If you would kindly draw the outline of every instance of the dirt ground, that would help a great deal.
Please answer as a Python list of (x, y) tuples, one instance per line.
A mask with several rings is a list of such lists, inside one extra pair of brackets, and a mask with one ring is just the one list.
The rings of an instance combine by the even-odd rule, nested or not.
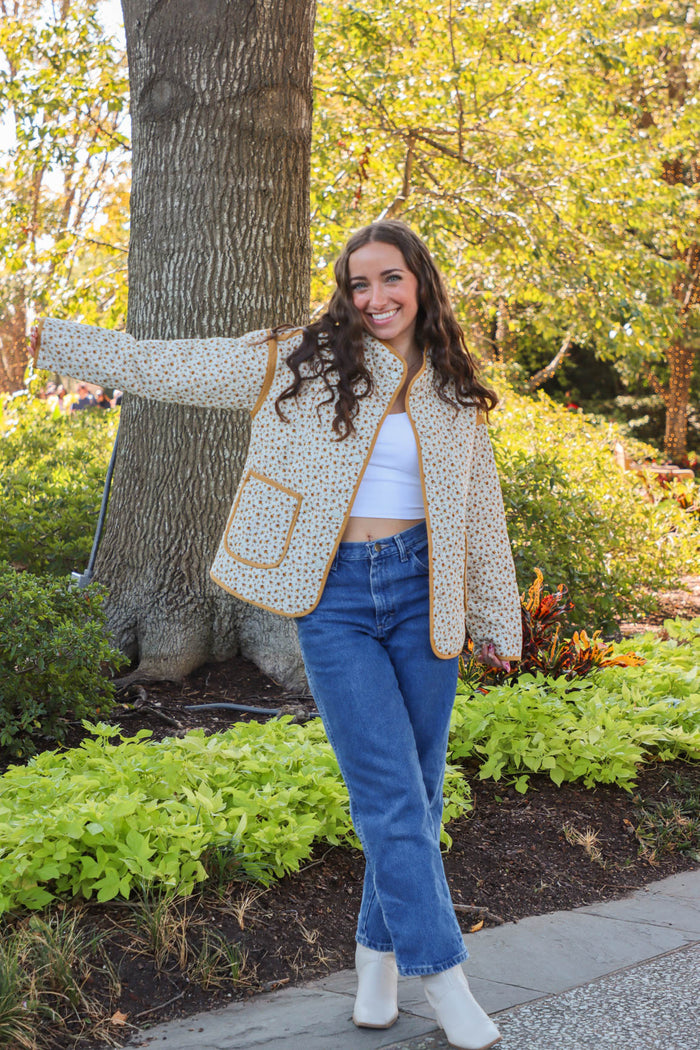
[[(205, 990), (190, 977), (191, 965), (181, 966), (174, 951), (157, 964), (144, 948), (129, 904), (81, 905), (81, 926), (103, 936), (101, 954), (96, 952), (88, 990), (103, 1020), (97, 1027), (71, 1023), (55, 1032), (50, 1045), (56, 1048), (106, 1046), (128, 1039), (135, 1026), (174, 1018), (353, 965), (355, 921), (362, 887), (363, 861), (361, 853), (342, 847), (319, 847), (302, 869), (267, 888), (234, 881), (219, 895), (205, 892), (175, 909), (180, 920), (188, 923), (195, 948), (207, 929), (238, 945), (244, 962), (238, 984)], [(448, 827), (454, 843), (444, 862), (460, 922), (465, 933), (482, 922), (488, 925), (615, 898), (675, 872), (697, 866), (696, 857), (675, 850), (653, 854), (640, 843), (643, 810), (663, 802), (680, 804), (688, 792), (700, 793), (700, 763), (675, 763), (643, 766), (633, 793), (601, 785), (591, 790), (570, 784), (557, 787), (545, 777), (533, 776), (526, 796), (500, 783), (478, 780), (476, 765), (465, 767), (473, 796), (473, 812)], [(210, 733), (259, 715), (204, 707), (213, 703), (243, 703), (255, 708), (276, 709), (283, 705), (307, 718), (315, 709), (310, 697), (291, 696), (247, 662), (239, 660), (202, 667), (179, 684), (164, 682), (129, 688), (111, 719), (129, 734), (148, 727), (157, 739), (203, 726)], [(650, 626), (659, 630), (667, 615), (700, 616), (700, 577), (686, 579), (686, 589), (663, 596), (659, 613), (642, 624), (622, 624), (624, 635)], [(68, 745), (76, 746), (82, 733), (76, 726)], [(117, 983), (107, 980), (110, 967), (118, 977)]]

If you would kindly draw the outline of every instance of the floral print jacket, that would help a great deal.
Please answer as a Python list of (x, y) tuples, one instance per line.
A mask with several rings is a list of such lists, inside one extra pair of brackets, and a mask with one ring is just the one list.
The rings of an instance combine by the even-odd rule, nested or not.
[[(41, 326), (37, 364), (43, 368), (152, 399), (210, 407), (248, 410), (252, 417), (251, 441), (244, 470), (212, 569), (212, 579), (237, 597), (280, 614), (296, 617), (310, 613), (318, 602), (380, 426), (404, 383), (407, 366), (389, 345), (365, 335), (366, 362), (375, 382), (372, 394), (361, 400), (353, 436), (338, 442), (331, 428), (333, 406), (320, 404), (328, 395), (321, 381), (304, 383), (297, 397), (282, 404), (286, 423), (275, 412), (275, 400), (293, 378), (285, 359), (301, 340), (301, 328), (276, 337), (268, 331), (251, 332), (240, 337), (137, 342), (127, 334), (48, 318)], [(467, 626), (476, 648), (491, 640), (502, 659), (518, 659), (521, 651), (520, 602), (498, 477), (485, 420), (476, 407), (457, 408), (440, 400), (433, 385), (433, 368), (429, 355), (411, 382), (405, 404), (417, 441), (430, 550), (431, 644), (436, 655), (447, 659), (462, 651)]]

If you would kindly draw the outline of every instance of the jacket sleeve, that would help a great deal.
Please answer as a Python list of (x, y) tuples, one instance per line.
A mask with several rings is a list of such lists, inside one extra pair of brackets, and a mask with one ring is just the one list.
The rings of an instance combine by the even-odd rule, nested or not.
[(506, 524), (502, 494), (487, 426), (478, 415), (467, 505), (467, 542), (465, 584), (466, 592), (466, 625), (477, 652), (484, 642), (493, 642), (498, 656), (507, 660), (520, 658), (522, 646), (521, 606), (514, 565)]
[(126, 333), (61, 320), (45, 319), (40, 326), (36, 365), (82, 381), (119, 389), (150, 399), (204, 407), (255, 410), (269, 388), (276, 364), (276, 339), (265, 330), (251, 332), (236, 338), (222, 338), (137, 341)]

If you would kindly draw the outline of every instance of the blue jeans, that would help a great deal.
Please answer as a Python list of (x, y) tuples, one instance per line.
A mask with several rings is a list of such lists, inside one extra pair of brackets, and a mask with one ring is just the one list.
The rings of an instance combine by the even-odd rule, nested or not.
[(401, 975), (437, 974), (468, 958), (453, 908), (439, 845), (443, 800), (443, 784), (450, 717), (456, 691), (458, 659), (441, 660), (431, 651), (429, 629), (428, 540), (424, 522), (379, 542), (340, 543), (318, 607), (296, 623), (309, 683), (349, 793), (352, 819), (365, 853), (365, 877), (356, 938), (360, 944), (381, 952), (394, 951)]

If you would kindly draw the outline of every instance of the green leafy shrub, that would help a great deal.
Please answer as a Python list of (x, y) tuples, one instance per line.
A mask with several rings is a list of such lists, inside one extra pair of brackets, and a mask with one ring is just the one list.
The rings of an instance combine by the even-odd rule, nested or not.
[(73, 589), (67, 581), (36, 577), (28, 573), (20, 573), (0, 562), (0, 747), (5, 753), (18, 758), (33, 754), (35, 747), (33, 738), (39, 735), (60, 741), (65, 737), (66, 717), (81, 718), (107, 713), (111, 707), (113, 687), (104, 673), (107, 665), (118, 666), (124, 659), (106, 641), (101, 591), (95, 585), (83, 590)]
[(524, 589), (539, 568), (547, 579), (565, 585), (574, 602), (570, 622), (585, 627), (613, 628), (620, 618), (630, 617), (654, 607), (653, 591), (672, 585), (681, 573), (695, 571), (700, 551), (700, 531), (697, 515), (686, 512), (672, 496), (649, 503), (642, 480), (633, 472), (624, 473), (616, 466), (611, 451), (620, 434), (614, 424), (566, 411), (541, 393), (535, 398), (522, 396), (505, 389), (503, 405), (493, 416), (492, 436), (502, 482), (509, 529), (520, 587)]
[[(207, 737), (201, 730), (159, 743), (150, 742), (148, 730), (118, 744), (109, 742), (119, 731), (105, 724), (91, 727), (98, 736), (67, 752), (44, 752), (25, 767), (12, 767), (0, 780), (0, 913), (18, 905), (40, 909), (58, 894), (79, 894), (105, 901), (149, 884), (168, 886), (185, 895), (207, 875), (201, 859), (211, 847), (231, 845), (277, 875), (296, 870), (319, 839), (332, 843), (353, 839), (347, 793), (320, 721), (295, 726), (287, 716), (267, 723), (238, 723), (225, 733)], [(470, 792), (458, 771), (450, 769), (446, 779), (445, 820), (466, 811)]]
[(84, 570), (90, 553), (106, 472), (119, 418), (118, 411), (91, 410), (68, 414), (53, 411), (43, 402), (22, 395), (6, 401), (0, 415), (0, 549), (7, 561), (35, 573), (68, 574), (73, 570)]
[(473, 693), (460, 681), (451, 727), (450, 752), (453, 759), (472, 757), (479, 761), (479, 778), (513, 777), (518, 791), (526, 792), (531, 771), (548, 774), (555, 783), (579, 780), (589, 787), (596, 783), (615, 783), (628, 790), (635, 779), (638, 765), (652, 756), (664, 761), (676, 758), (700, 759), (700, 621), (665, 621), (670, 638), (661, 642), (653, 633), (639, 635), (613, 647), (620, 656), (633, 652), (645, 661), (643, 665), (615, 666), (594, 670), (585, 678), (548, 677), (541, 673), (521, 675), (513, 685), (499, 685)]

